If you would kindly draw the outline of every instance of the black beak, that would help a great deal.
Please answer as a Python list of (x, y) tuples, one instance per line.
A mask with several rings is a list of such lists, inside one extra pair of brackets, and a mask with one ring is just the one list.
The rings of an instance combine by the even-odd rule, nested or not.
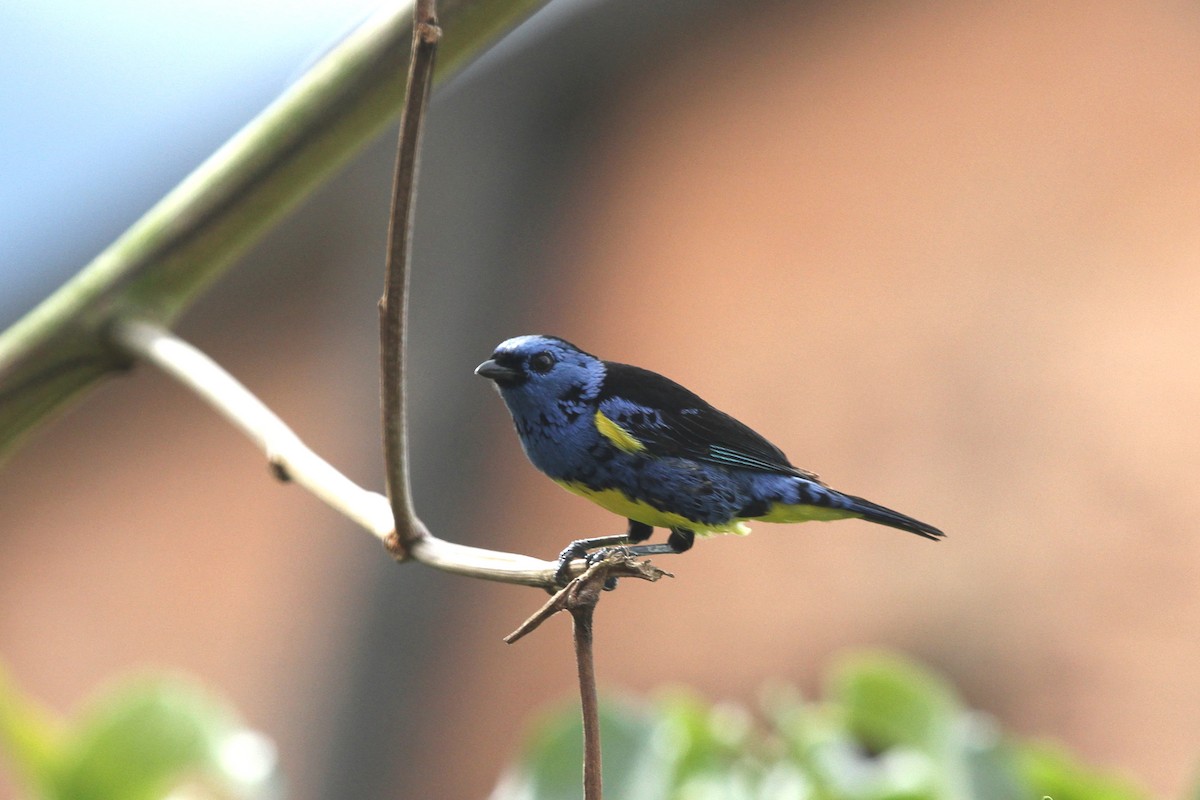
[(516, 370), (500, 365), (494, 360), (489, 359), (478, 366), (475, 370), (475, 374), (499, 383), (510, 383), (519, 377), (520, 373)]

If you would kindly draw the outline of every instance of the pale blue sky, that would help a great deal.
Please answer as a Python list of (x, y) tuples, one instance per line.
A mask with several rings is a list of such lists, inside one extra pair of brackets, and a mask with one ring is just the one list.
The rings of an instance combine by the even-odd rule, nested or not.
[(378, 5), (367, 0), (120, 0), (101, 4), (72, 0), (20, 0), (0, 5), (0, 327), (6, 326), (89, 260), (212, 151), (269, 102), (310, 62)]

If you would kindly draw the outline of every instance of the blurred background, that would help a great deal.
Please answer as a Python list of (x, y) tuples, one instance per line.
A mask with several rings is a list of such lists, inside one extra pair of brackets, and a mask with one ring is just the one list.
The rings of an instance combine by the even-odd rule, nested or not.
[[(1017, 733), (1061, 739), (1086, 759), (1117, 768), (1158, 794), (1177, 797), (1194, 776), (1200, 749), (1200, 498), (1191, 483), (1200, 450), (1200, 224), (1200, 9), (1188, 2), (899, 3), (558, 1), (438, 95), (429, 125), (419, 207), (411, 372), (417, 505), (433, 531), (457, 541), (551, 558), (571, 538), (619, 531), (620, 521), (554, 487), (526, 463), (499, 398), (471, 371), (501, 339), (523, 332), (555, 332), (600, 355), (664, 372), (750, 424), (831, 483), (941, 526), (950, 538), (938, 545), (861, 522), (758, 527), (753, 537), (709, 540), (666, 566), (677, 578), (606, 595), (598, 616), (598, 674), (611, 691), (688, 684), (715, 698), (752, 698), (766, 681), (788, 680), (815, 694), (823, 667), (843, 648), (880, 645), (903, 650), (950, 676), (967, 699)], [(68, 713), (114, 674), (151, 665), (185, 669), (226, 693), (253, 725), (275, 737), (292, 797), (485, 797), (535, 709), (573, 696), (574, 669), (566, 620), (510, 648), (500, 639), (544, 600), (539, 592), (395, 566), (376, 543), (299, 490), (276, 483), (251, 445), (166, 379), (145, 369), (108, 383), (29, 442), (0, 472), (0, 656), (26, 690)], [(370, 9), (371, 3), (328, 0), (155, 4), (130, 0), (101, 6), (64, 2), (0, 5), (0, 325), (8, 325), (106, 245)], [(390, 132), (278, 228), (187, 316), (179, 329), (254, 389), (320, 452), (366, 486), (380, 487), (376, 320), (394, 139)]]

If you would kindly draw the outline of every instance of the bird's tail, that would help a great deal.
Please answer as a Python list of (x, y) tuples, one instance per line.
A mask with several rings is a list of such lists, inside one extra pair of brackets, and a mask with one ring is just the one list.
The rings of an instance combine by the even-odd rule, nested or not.
[(935, 541), (944, 537), (943, 532), (926, 523), (860, 497), (844, 494), (815, 481), (792, 477), (782, 486), (774, 479), (769, 486), (762, 486), (764, 499), (742, 511), (744, 517), (773, 522), (799, 522), (811, 520), (829, 520), (857, 518), (909, 532)]
[(880, 505), (856, 496), (843, 495), (850, 503), (847, 508), (855, 512), (862, 518), (868, 521), (906, 531), (936, 541), (946, 536), (942, 531), (928, 524)]

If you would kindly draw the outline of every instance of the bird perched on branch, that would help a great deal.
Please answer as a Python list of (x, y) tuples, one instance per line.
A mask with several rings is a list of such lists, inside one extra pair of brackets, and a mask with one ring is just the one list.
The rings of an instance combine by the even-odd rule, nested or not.
[[(512, 416), (519, 438), (531, 463), (563, 487), (629, 520), (626, 534), (573, 541), (560, 555), (559, 583), (564, 582), (569, 561), (599, 547), (626, 545), (632, 555), (682, 553), (692, 546), (694, 537), (720, 533), (748, 534), (748, 520), (785, 523), (859, 518), (935, 540), (945, 535), (935, 527), (872, 502), (828, 487), (813, 473), (794, 467), (782, 451), (755, 431), (664, 376), (633, 366), (602, 360), (555, 336), (527, 335), (506, 340), (474, 371), (495, 383)], [(666, 543), (643, 545), (656, 526), (670, 530)]]

